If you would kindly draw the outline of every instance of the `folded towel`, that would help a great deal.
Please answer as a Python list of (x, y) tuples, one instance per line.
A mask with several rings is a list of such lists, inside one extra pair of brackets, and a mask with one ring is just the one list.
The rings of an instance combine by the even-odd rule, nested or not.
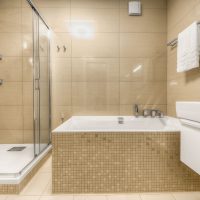
[(177, 72), (182, 72), (187, 71), (191, 69), (199, 67), (200, 44), (199, 39), (200, 39), (199, 34), (200, 34), (199, 27), (197, 22), (195, 22), (192, 24), (182, 32), (178, 35), (178, 41), (177, 60)]

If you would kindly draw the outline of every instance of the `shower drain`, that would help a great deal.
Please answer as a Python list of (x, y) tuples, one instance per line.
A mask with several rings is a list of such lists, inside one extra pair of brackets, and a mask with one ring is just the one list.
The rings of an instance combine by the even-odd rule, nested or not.
[(21, 147), (13, 147), (7, 151), (22, 151), (27, 147), (23, 146), (19, 146)]

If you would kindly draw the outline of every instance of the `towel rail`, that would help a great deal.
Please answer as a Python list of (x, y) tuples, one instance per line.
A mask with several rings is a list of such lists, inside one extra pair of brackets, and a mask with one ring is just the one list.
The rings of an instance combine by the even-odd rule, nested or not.
[[(176, 46), (177, 46), (178, 42), (178, 38), (176, 38), (167, 43), (167, 46), (171, 46), (172, 48)], [(200, 25), (200, 22), (199, 22), (196, 24)]]

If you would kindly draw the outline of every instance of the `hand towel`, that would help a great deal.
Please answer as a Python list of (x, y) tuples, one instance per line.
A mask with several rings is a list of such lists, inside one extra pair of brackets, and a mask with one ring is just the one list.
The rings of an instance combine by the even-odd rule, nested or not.
[(177, 72), (183, 72), (199, 67), (200, 44), (199, 39), (200, 39), (199, 34), (200, 33), (198, 24), (199, 23), (195, 22), (192, 24), (182, 32), (178, 35), (178, 41), (177, 60)]

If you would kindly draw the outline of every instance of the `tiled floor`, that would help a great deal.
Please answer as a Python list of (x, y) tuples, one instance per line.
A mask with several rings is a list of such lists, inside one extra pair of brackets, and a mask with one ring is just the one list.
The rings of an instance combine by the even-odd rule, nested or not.
[(4, 195), (0, 196), (0, 200), (200, 200), (200, 192), (186, 193), (157, 193), (151, 194), (153, 193), (141, 194), (121, 194), (115, 195), (117, 194), (109, 195), (52, 195), (51, 190), (51, 158), (50, 158), (39, 171), (34, 177), (24, 190), (22, 191), (20, 195)]

